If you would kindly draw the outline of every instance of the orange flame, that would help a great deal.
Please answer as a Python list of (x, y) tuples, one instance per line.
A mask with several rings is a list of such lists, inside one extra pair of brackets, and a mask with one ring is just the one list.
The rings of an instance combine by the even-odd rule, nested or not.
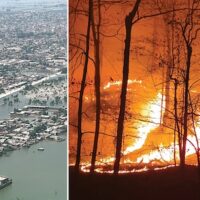
[[(146, 140), (149, 133), (160, 126), (160, 122), (162, 117), (161, 114), (165, 107), (165, 96), (162, 97), (162, 93), (158, 93), (155, 99), (151, 101), (146, 105), (142, 111), (142, 115), (149, 119), (147, 122), (143, 121), (138, 122), (137, 128), (138, 132), (138, 138), (133, 144), (129, 146), (124, 150), (123, 155), (128, 155), (129, 153), (133, 153), (137, 150), (142, 148)], [(154, 170), (166, 169), (174, 166), (173, 161), (175, 156), (178, 161), (178, 145), (172, 142), (168, 147), (164, 147), (161, 143), (156, 150), (151, 150), (150, 152), (140, 156), (134, 161), (127, 159), (124, 160), (123, 164), (134, 164), (143, 163), (143, 167), (139, 169), (124, 170), (120, 170), (119, 174), (120, 173), (140, 172), (149, 170), (148, 164), (153, 162), (158, 161), (162, 163), (168, 163), (168, 166), (155, 167)], [(114, 157), (106, 157), (108, 158), (103, 158), (96, 162), (96, 167), (95, 171), (99, 173), (113, 173), (113, 170), (105, 170), (105, 166), (112, 165), (115, 159)], [(188, 135), (187, 147), (186, 156), (193, 155), (196, 151), (196, 139), (194, 135)], [(109, 89), (113, 86), (120, 86), (122, 83), (122, 81), (112, 81), (114, 82), (109, 82), (102, 88), (105, 90)], [(81, 167), (82, 172), (90, 172), (90, 163), (86, 162)], [(195, 126), (198, 139), (200, 139), (200, 124), (196, 122)], [(136, 83), (140, 84), (143, 82), (140, 80), (128, 80), (128, 84)]]

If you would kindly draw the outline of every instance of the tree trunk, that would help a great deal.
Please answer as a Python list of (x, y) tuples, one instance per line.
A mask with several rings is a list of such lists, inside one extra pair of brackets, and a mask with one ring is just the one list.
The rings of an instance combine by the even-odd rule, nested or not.
[[(177, 105), (178, 107), (177, 97), (178, 81), (177, 79), (174, 79), (174, 109), (175, 125), (175, 131), (177, 128), (178, 135), (178, 139), (179, 153), (179, 157), (181, 160), (182, 144), (182, 137), (181, 130), (179, 124), (178, 114), (178, 110)], [(174, 141), (174, 149), (175, 147), (175, 142), (177, 141)]]
[[(167, 46), (167, 60), (166, 71), (165, 88), (165, 110), (163, 118), (163, 123), (166, 124), (169, 119), (170, 102), (170, 71), (172, 70), (170, 70), (172, 66), (171, 65), (171, 56), (170, 54), (171, 50), (170, 39), (169, 32), (169, 28), (167, 24), (164, 26), (166, 26), (166, 30)], [(166, 21), (165, 23), (167, 23)]]
[(186, 150), (186, 146), (188, 131), (188, 109), (189, 105), (188, 105), (189, 87), (190, 71), (191, 61), (192, 51), (192, 47), (189, 45), (187, 45), (187, 55), (186, 72), (185, 80), (184, 97), (184, 121), (183, 130), (184, 128), (183, 137), (183, 146), (181, 156), (180, 165), (183, 169), (185, 166), (185, 160)]
[[(172, 46), (172, 44), (170, 44), (171, 40), (170, 34), (169, 21), (171, 17), (170, 14), (167, 14), (163, 16), (163, 18), (165, 26), (165, 30), (167, 46), (166, 53), (166, 67), (165, 84), (165, 110), (163, 118), (163, 124), (170, 123), (169, 121), (170, 115), (169, 117), (170, 105), (170, 80), (171, 80), (170, 78), (172, 66), (172, 62), (171, 53), (173, 51)], [(170, 6), (169, 2), (166, 2), (166, 6), (170, 9), (171, 5)], [(174, 12), (173, 14), (173, 19), (174, 17)], [(174, 5), (173, 3), (172, 5)], [(173, 30), (172, 31), (173, 33)]]
[(98, 0), (98, 23), (95, 30), (94, 14), (92, 11), (92, 26), (95, 52), (95, 87), (96, 105), (96, 116), (95, 133), (93, 147), (92, 155), (90, 172), (93, 173), (95, 168), (96, 156), (98, 147), (98, 143), (100, 126), (100, 114), (101, 108), (100, 89), (100, 31), (101, 15), (100, 4), (100, 0)]
[(194, 132), (196, 142), (196, 146), (197, 145), (195, 149), (196, 149), (197, 162), (198, 166), (199, 177), (200, 179), (200, 162), (199, 147), (199, 142), (197, 133), (195, 124), (195, 120), (194, 113), (195, 115), (194, 111), (195, 112), (193, 105), (191, 94), (189, 92), (189, 99), (191, 107), (192, 117), (191, 115), (192, 119), (192, 124)]
[(117, 135), (117, 139), (116, 150), (114, 168), (114, 174), (118, 174), (119, 170), (121, 155), (122, 142), (123, 134), (124, 122), (126, 103), (126, 99), (127, 89), (129, 70), (129, 66), (130, 50), (131, 36), (132, 26), (133, 26), (132, 22), (138, 10), (141, 0), (137, 0), (133, 8), (133, 9), (125, 19), (126, 36), (125, 41), (124, 57), (123, 70), (123, 76), (121, 92), (120, 101), (120, 108), (118, 120)]
[(86, 82), (86, 78), (87, 74), (88, 66), (90, 41), (90, 30), (91, 16), (92, 0), (89, 0), (88, 11), (88, 20), (86, 38), (86, 45), (85, 56), (85, 60), (82, 77), (80, 92), (79, 96), (78, 113), (78, 133), (77, 148), (76, 159), (75, 168), (78, 173), (79, 170), (81, 157), (81, 153), (82, 135), (82, 117), (83, 103), (83, 99)]

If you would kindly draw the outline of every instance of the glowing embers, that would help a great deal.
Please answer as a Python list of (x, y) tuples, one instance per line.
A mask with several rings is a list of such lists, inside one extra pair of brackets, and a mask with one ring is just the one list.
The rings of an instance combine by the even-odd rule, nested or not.
[[(158, 127), (159, 127), (160, 123), (161, 115), (162, 108), (163, 110), (165, 106), (164, 100), (163, 103), (163, 109), (162, 106), (162, 97), (161, 93), (158, 93), (157, 97), (152, 101), (148, 103), (147, 107), (146, 105), (142, 112), (142, 115), (144, 119), (139, 120), (137, 127), (138, 133), (137, 137), (139, 138), (130, 146), (125, 149), (124, 154), (125, 155), (126, 155), (136, 150), (141, 148), (144, 144), (149, 132), (153, 130)], [(163, 99), (165, 100), (164, 97)]]
[[(120, 86), (122, 83), (122, 81), (111, 81), (113, 82), (108, 82), (103, 88), (104, 90), (108, 89), (112, 86)], [(128, 84), (131, 84), (136, 83), (140, 84), (143, 82), (140, 80), (133, 79), (135, 80), (128, 80)]]

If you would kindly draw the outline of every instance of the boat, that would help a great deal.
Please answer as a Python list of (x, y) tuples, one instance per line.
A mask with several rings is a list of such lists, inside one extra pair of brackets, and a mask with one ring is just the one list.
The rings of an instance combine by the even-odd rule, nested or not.
[(44, 151), (44, 148), (41, 147), (36, 150), (40, 151)]
[(0, 176), (0, 189), (2, 189), (7, 186), (11, 184), (12, 184), (12, 179), (8, 178), (9, 177)]

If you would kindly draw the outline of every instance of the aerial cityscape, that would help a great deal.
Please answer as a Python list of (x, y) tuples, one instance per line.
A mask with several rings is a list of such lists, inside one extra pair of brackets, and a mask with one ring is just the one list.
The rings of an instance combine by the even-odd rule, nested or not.
[[(67, 112), (66, 108), (67, 100), (67, 95), (66, 91), (67, 87), (66, 50), (66, 4), (64, 0), (32, 1), (10, 1), (1, 1), (0, 6), (0, 93), (0, 199), (8, 200), (21, 199), (35, 199), (34, 195), (35, 191), (41, 199), (66, 199), (66, 181), (64, 177), (66, 173), (66, 146), (66, 142), (67, 122)], [(40, 177), (44, 181), (39, 184), (47, 186), (41, 192), (38, 183)], [(27, 169), (33, 170), (28, 180), (23, 179), (26, 175)], [(36, 184), (38, 184), (38, 191), (28, 190)], [(16, 169), (14, 165), (18, 165), (21, 161), (21, 169)], [(62, 184), (62, 187), (58, 187), (56, 183), (53, 187), (53, 182)], [(39, 160), (34, 161), (34, 157), (36, 153)], [(58, 169), (57, 176), (51, 176)], [(21, 189), (27, 185), (27, 191)], [(55, 157), (55, 162), (50, 158), (51, 156)], [(30, 178), (34, 176), (39, 178), (37, 179)], [(17, 160), (13, 165), (9, 162), (14, 162)], [(46, 168), (45, 172), (41, 169)], [(39, 167), (36, 170), (37, 163)], [(51, 190), (47, 189), (52, 186)], [(32, 159), (29, 161), (24, 159)], [(48, 163), (52, 160), (52, 164)]]

